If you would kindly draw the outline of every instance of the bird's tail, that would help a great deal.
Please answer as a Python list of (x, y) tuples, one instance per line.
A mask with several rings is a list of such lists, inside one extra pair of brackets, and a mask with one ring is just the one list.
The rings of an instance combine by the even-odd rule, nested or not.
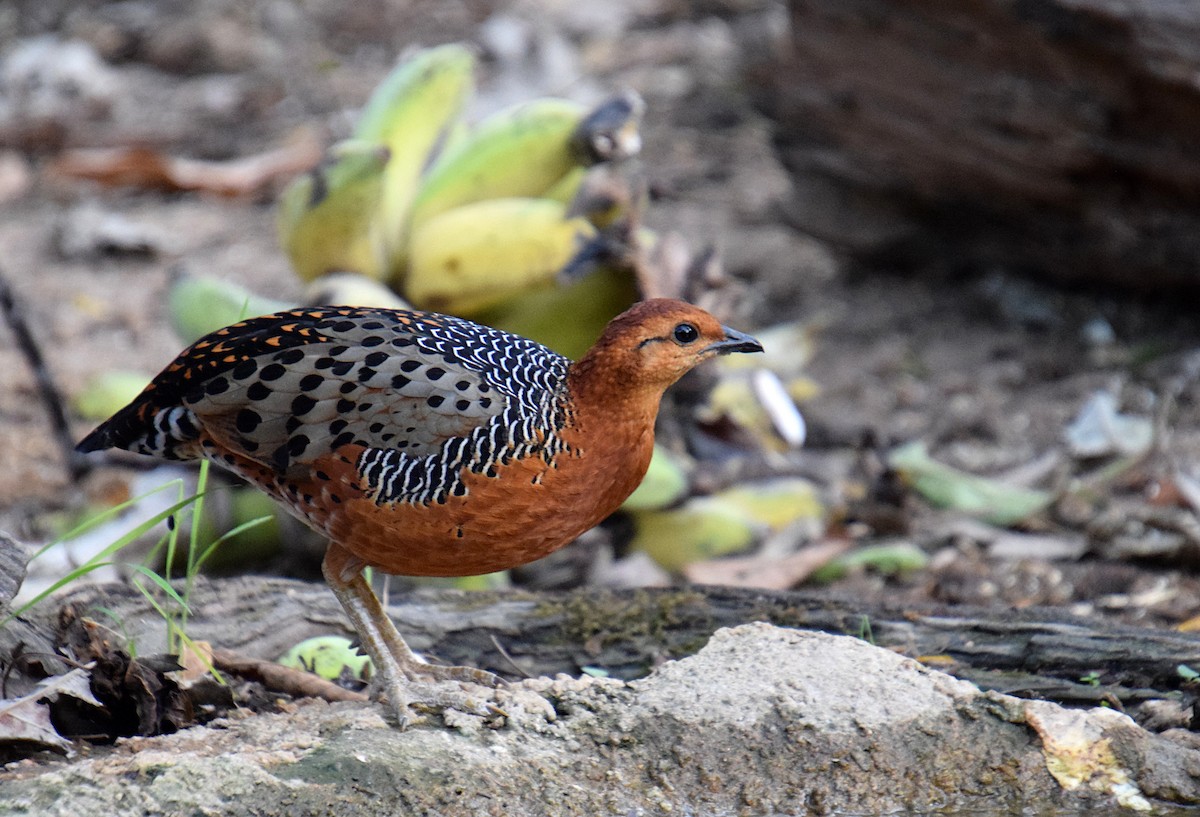
[(147, 400), (137, 400), (118, 412), (87, 435), (76, 445), (76, 450), (83, 453), (115, 448), (170, 459), (193, 459), (196, 455), (192, 450), (199, 437), (199, 429), (194, 412), (180, 404), (161, 409)]

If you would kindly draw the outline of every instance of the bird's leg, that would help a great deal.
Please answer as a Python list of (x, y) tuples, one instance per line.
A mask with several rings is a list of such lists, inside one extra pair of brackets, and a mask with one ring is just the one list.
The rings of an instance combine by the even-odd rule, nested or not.
[(389, 706), (402, 730), (409, 724), (408, 706), (410, 702), (402, 681), (405, 676), (398, 662), (393, 656), (380, 625), (381, 620), (394, 629), (386, 616), (380, 616), (379, 604), (359, 572), (354, 577), (361, 584), (361, 588), (354, 587), (354, 580), (347, 581), (342, 578), (341, 571), (330, 559), (335, 556), (335, 545), (331, 545), (322, 566), (326, 581), (345, 611), (365, 650), (372, 660), (376, 676), (387, 695)]
[[(418, 682), (425, 680), (467, 682), (495, 688), (504, 685), (503, 680), (491, 673), (471, 667), (433, 665), (424, 661), (411, 650), (397, 630), (361, 573), (361, 564), (340, 546), (331, 543), (323, 563), (323, 572), (327, 582), (345, 610), (366, 651), (371, 657), (392, 709), (402, 728), (409, 722), (407, 710), (412, 700), (403, 681)], [(429, 703), (454, 706), (460, 703), (452, 696), (434, 695)]]

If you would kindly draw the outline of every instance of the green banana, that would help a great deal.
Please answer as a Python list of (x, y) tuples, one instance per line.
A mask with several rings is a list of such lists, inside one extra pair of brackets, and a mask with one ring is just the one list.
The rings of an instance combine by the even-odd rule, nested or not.
[(135, 399), (151, 380), (151, 376), (141, 372), (122, 370), (106, 370), (99, 373), (89, 379), (81, 392), (74, 397), (71, 404), (74, 412), (80, 417), (98, 422), (108, 418)]
[(390, 267), (395, 275), (406, 244), (410, 211), (422, 175), (454, 131), (464, 106), (473, 91), (475, 58), (465, 46), (450, 44), (426, 50), (399, 64), (375, 90), (364, 109), (354, 134), (356, 139), (386, 146), (392, 154), (384, 173), (383, 191), (378, 214)]
[(410, 247), (409, 268), (404, 294), (415, 306), (470, 315), (532, 288), (554, 285), (558, 272), (597, 235), (595, 228), (582, 218), (565, 219), (565, 205), (552, 200), (529, 198), (499, 198), (463, 205), (431, 218), (414, 230)]
[(541, 196), (578, 163), (571, 146), (572, 136), (587, 111), (579, 104), (564, 99), (544, 98), (520, 104), (487, 118), (451, 153), (445, 155), (432, 169), (423, 182), (412, 207), (412, 228), (416, 229), (431, 217), (468, 203), (497, 198)]
[(185, 275), (176, 276), (168, 291), (168, 313), (170, 322), (177, 336), (185, 343), (191, 343), (208, 333), (244, 319), (291, 308), (295, 304), (258, 295), (236, 284), (213, 278)]
[[(608, 322), (638, 299), (637, 284), (631, 271), (604, 265), (600, 266), (568, 283), (559, 282), (557, 286), (537, 286), (506, 297), (501, 301), (473, 315), (474, 319), (485, 324), (532, 339), (572, 359), (579, 359), (589, 349)], [(571, 314), (571, 320), (562, 320), (565, 314)]]
[(383, 196), (386, 169), (391, 166), (388, 149), (372, 142), (349, 140), (330, 147), (321, 165), (291, 182), (280, 197), (277, 220), (280, 241), (298, 276), (307, 282), (332, 271), (351, 271), (379, 279), (386, 275), (387, 265), (383, 234), (377, 212)]
[(523, 103), (493, 114), (433, 167), (423, 183), (411, 210), (413, 230), (433, 216), (464, 204), (489, 199), (515, 197), (541, 197), (554, 190), (554, 197), (567, 202), (567, 191), (574, 191), (581, 177), (573, 171), (599, 162), (630, 158), (640, 150), (639, 126), (644, 104), (634, 92), (627, 92), (608, 98), (589, 111), (577, 103), (565, 99), (545, 98)]

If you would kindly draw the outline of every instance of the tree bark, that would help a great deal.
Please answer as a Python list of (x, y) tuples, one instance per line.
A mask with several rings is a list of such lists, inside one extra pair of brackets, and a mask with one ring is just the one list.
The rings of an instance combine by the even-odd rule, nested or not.
[(838, 244), (860, 260), (898, 266), (939, 261), (951, 267), (996, 266), (1040, 271), (1063, 279), (1107, 281), (1142, 288), (1200, 284), (1200, 54), (1200, 4), (1186, 0), (851, 0), (836, 3), (790, 0), (790, 49), (763, 81), (769, 88), (764, 103), (778, 122), (777, 142), (797, 184), (789, 218), (801, 229)]

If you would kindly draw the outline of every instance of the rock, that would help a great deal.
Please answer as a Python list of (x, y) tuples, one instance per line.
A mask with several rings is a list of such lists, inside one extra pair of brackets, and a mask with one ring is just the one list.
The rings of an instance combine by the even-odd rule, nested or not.
[[(127, 740), (76, 762), (17, 767), (0, 773), (0, 814), (197, 813), (296, 815), (325, 813), (565, 815), (646, 814), (878, 813), (952, 805), (1016, 813), (1029, 803), (1078, 807), (1118, 800), (1135, 808), (1153, 796), (1194, 804), (1200, 791), (1186, 771), (1200, 760), (1197, 749), (1150, 735), (1113, 710), (1075, 710), (993, 694), (856, 639), (753, 624), (719, 631), (697, 655), (665, 664), (644, 680), (628, 683), (604, 679), (535, 679), (516, 686), (508, 722), (487, 724), (470, 716), (436, 717), (405, 733), (388, 727), (378, 706), (305, 702), (287, 713), (245, 716), (159, 738)], [(536, 691), (554, 703), (554, 716), (527, 700)]]

